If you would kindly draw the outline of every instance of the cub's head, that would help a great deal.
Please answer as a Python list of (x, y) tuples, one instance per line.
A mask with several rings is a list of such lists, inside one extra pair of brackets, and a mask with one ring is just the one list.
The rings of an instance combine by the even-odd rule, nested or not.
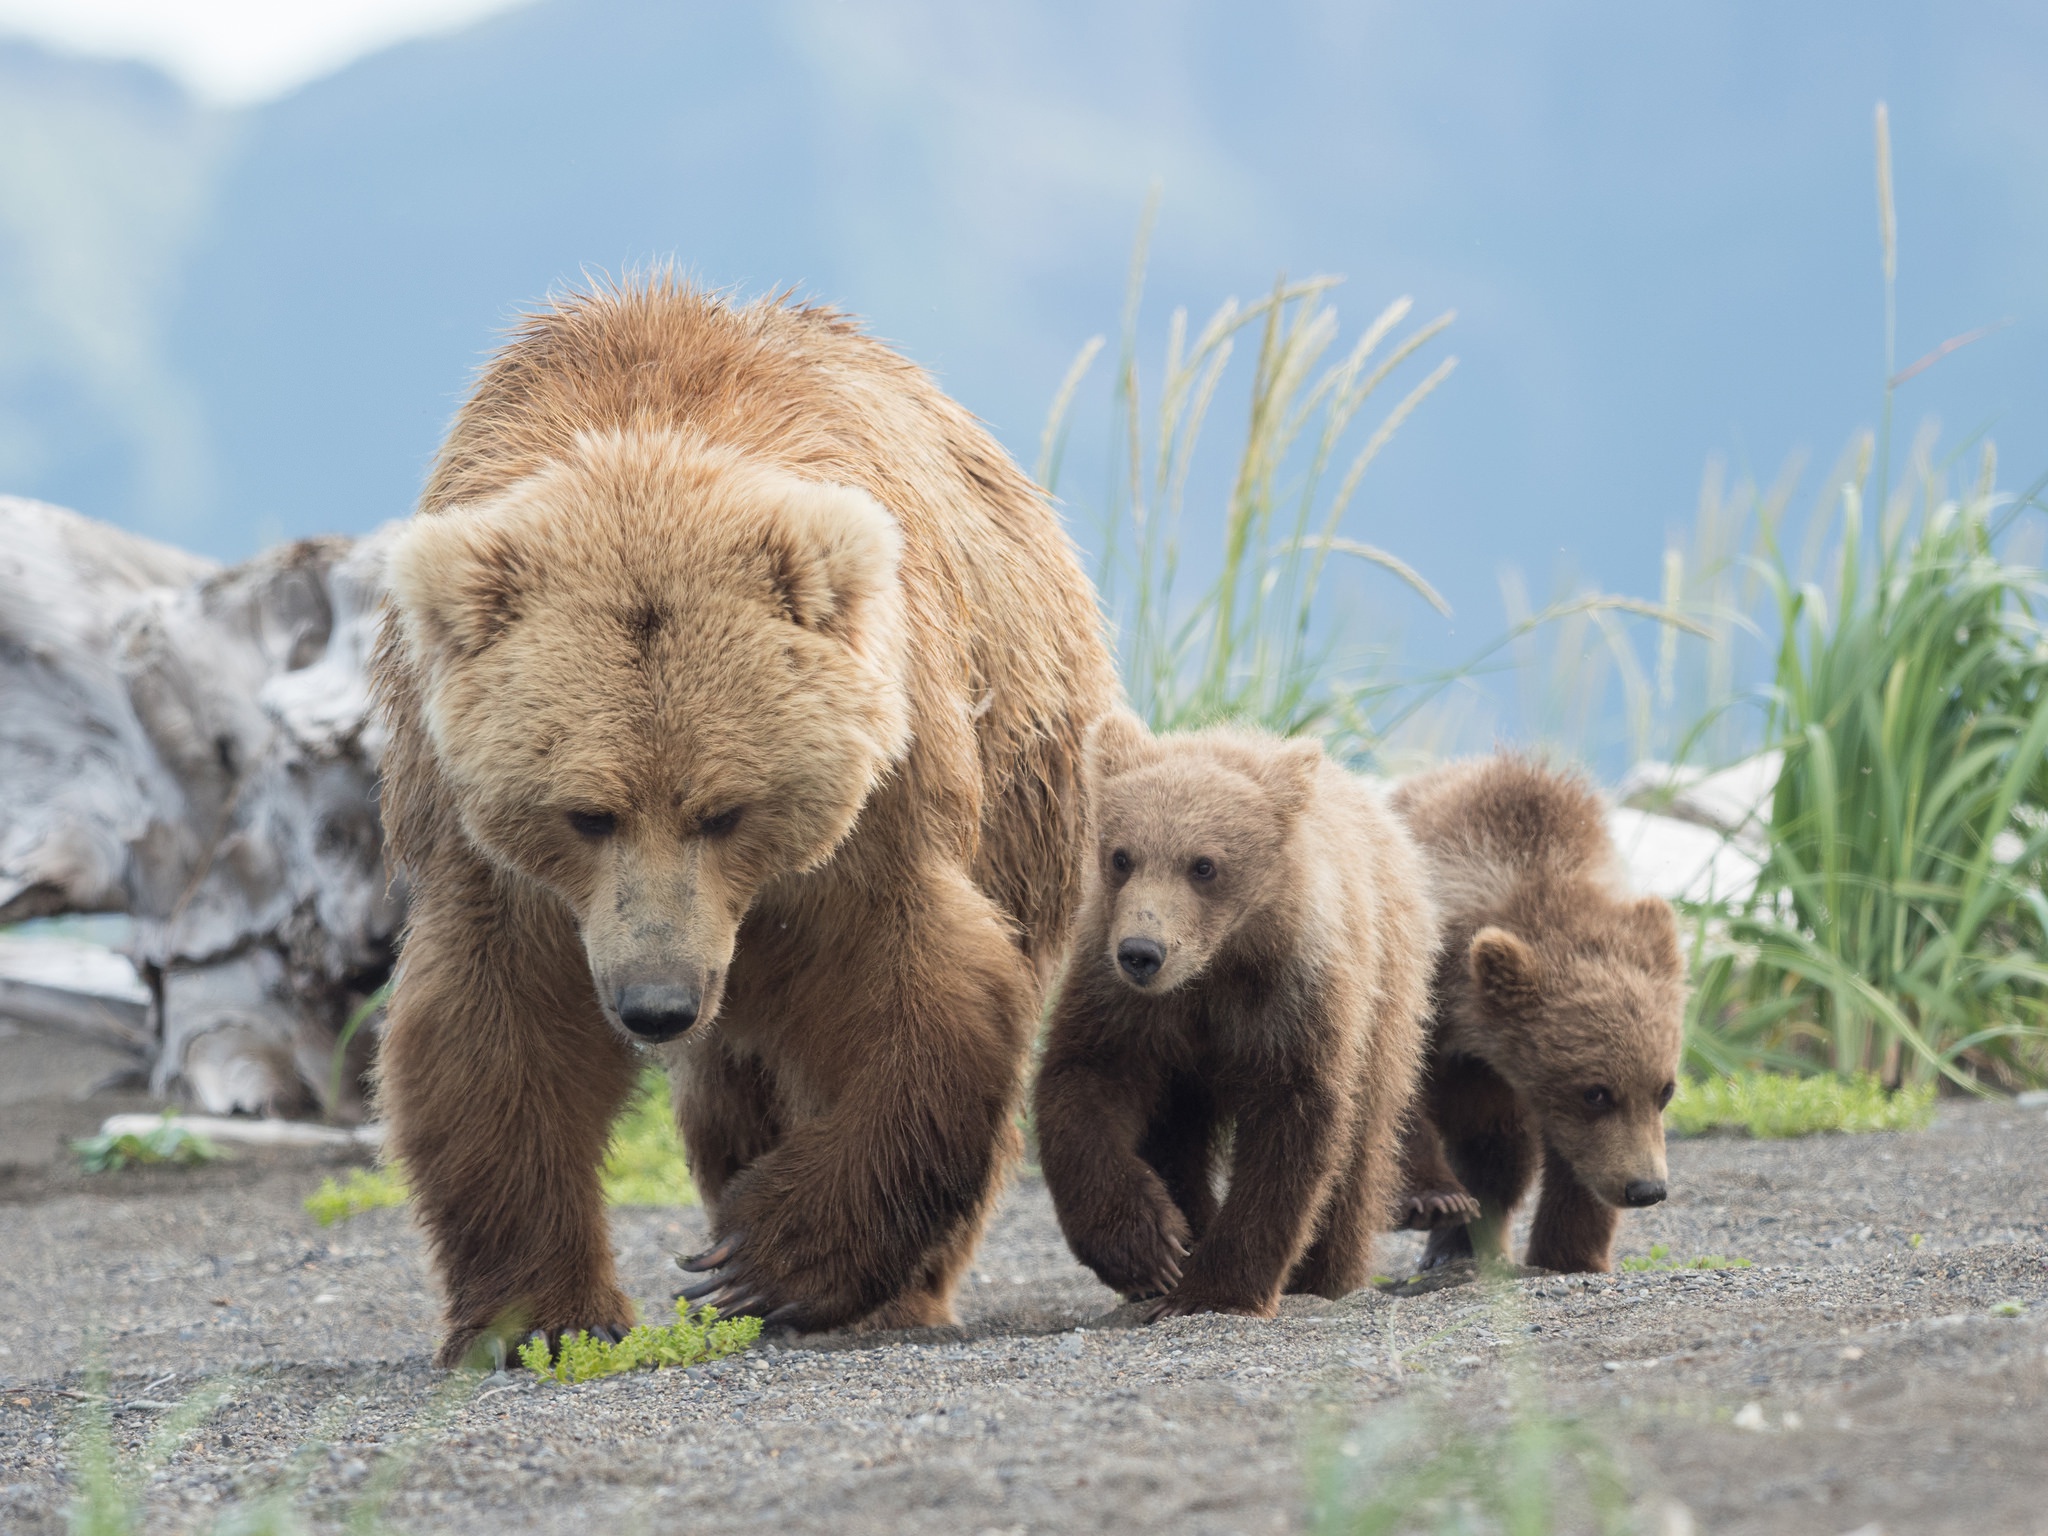
[(1670, 905), (1656, 896), (1617, 900), (1589, 889), (1577, 910), (1562, 918), (1527, 925), (1526, 935), (1498, 925), (1479, 929), (1467, 956), (1473, 1003), (1499, 1047), (1498, 1065), (1539, 1110), (1546, 1139), (1598, 1198), (1615, 1207), (1651, 1205), (1665, 1199), (1667, 1170), (1662, 1112), (1672, 1096), (1681, 1053), (1685, 980), (1676, 924)]
[(811, 480), (667, 433), (586, 435), (572, 453), (488, 502), (415, 517), (389, 558), (390, 624), (418, 688), (427, 732), (471, 843), (492, 861), (553, 891), (575, 912), (604, 1013), (633, 1038), (664, 1041), (714, 1016), (741, 919), (764, 884), (827, 860), (908, 740), (897, 524), (866, 492)]
[(1118, 713), (1099, 721), (1089, 736), (1086, 770), (1099, 896), (1106, 927), (1106, 961), (1125, 984), (1141, 992), (1162, 994), (1200, 977), (1220, 948), (1257, 912), (1289, 889), (1289, 842), (1324, 755), (1313, 742), (1283, 742), (1224, 732), (1155, 739), (1134, 716)]

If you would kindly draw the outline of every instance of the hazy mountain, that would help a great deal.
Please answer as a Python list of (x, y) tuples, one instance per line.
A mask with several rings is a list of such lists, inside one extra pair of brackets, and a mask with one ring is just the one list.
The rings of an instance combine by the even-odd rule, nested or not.
[[(142, 72), (0, 54), (0, 130), (1, 155), (0, 488), (47, 496), (229, 556), (283, 533), (358, 528), (405, 510), (467, 375), (517, 308), (580, 276), (672, 257), (710, 283), (802, 291), (845, 304), (930, 366), (1029, 461), (1047, 399), (1078, 344), (1115, 324), (1131, 237), (1148, 184), (1164, 186), (1148, 296), (1149, 339), (1174, 303), (1203, 311), (1288, 273), (1346, 272), (1341, 304), (1354, 329), (1397, 292), (1414, 293), (1421, 315), (1456, 306), (1459, 371), (1373, 471), (1356, 522), (1440, 581), (1471, 631), (1493, 627), (1495, 570), (1513, 560), (1544, 581), (1560, 560), (1628, 590), (1652, 591), (1667, 527), (1686, 519), (1704, 458), (1723, 449), (1766, 476), (1801, 445), (1826, 458), (1877, 406), (1883, 335), (1870, 152), (1872, 102), (1889, 98), (1898, 146), (1901, 362), (1970, 326), (2016, 322), (1907, 386), (1906, 417), (1940, 403), (1958, 433), (1990, 423), (2022, 475), (2048, 460), (2048, 18), (2022, 3), (1669, 6), (1480, 2), (1457, 7), (1278, 0), (1259, 6), (1156, 0), (703, 4), (656, 0), (547, 0), (452, 35), (394, 48), (227, 124), (205, 117)], [(1084, 429), (1069, 490), (1098, 483)], [(1079, 403), (1085, 430), (1107, 409), (1099, 392)]]

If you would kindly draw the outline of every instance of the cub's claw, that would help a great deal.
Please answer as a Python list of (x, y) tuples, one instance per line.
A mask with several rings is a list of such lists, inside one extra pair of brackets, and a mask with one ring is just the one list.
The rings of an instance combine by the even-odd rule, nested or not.
[(1409, 1195), (1403, 1202), (1398, 1230), (1433, 1231), (1460, 1226), (1478, 1218), (1480, 1212), (1479, 1201), (1464, 1190), (1432, 1190)]

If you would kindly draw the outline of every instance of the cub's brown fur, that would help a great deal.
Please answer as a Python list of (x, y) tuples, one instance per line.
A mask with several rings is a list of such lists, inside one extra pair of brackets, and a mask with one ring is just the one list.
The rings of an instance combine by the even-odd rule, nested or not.
[(503, 1318), (552, 1331), (627, 1325), (633, 1310), (615, 1279), (598, 1178), (608, 1125), (639, 1070), (635, 1045), (663, 1042), (688, 1158), (718, 1235), (699, 1291), (721, 1307), (809, 1326), (940, 1323), (1008, 1160), (1031, 1027), (1079, 890), (1084, 845), (1078, 780), (1082, 735), (1117, 693), (1089, 586), (1048, 506), (982, 430), (913, 367), (832, 312), (763, 302), (739, 309), (662, 280), (568, 299), (529, 319), (484, 372), (440, 455), (417, 517), (397, 547), (376, 680), (390, 729), (383, 811), (414, 895), (382, 1065), (382, 1095), (446, 1293), (446, 1362)]
[[(1131, 716), (1109, 716), (1091, 738), (1087, 773), (1095, 854), (1034, 1097), (1042, 1167), (1069, 1245), (1109, 1285), (1129, 1295), (1163, 1295), (1153, 1316), (1215, 1310), (1272, 1316), (1282, 1290), (1341, 1297), (1370, 1277), (1373, 1235), (1387, 1224), (1397, 1192), (1400, 1122), (1416, 1079), (1436, 925), (1416, 850), (1374, 793), (1326, 758), (1319, 746), (1221, 730), (1154, 740)], [(1214, 1184), (1220, 1133), (1233, 1126), (1228, 1194), (1219, 1206)]]
[(1406, 1144), (1404, 1225), (1432, 1229), (1425, 1267), (1479, 1252), (1505, 1260), (1510, 1221), (1541, 1164), (1542, 1189), (1527, 1254), (1529, 1264), (1562, 1271), (1609, 1271), (1618, 1208), (1664, 1199), (1666, 1172), (1662, 1111), (1673, 1089), (1681, 1047), (1683, 968), (1674, 913), (1660, 897), (1633, 895), (1606, 830), (1601, 800), (1584, 781), (1516, 756), (1455, 763), (1401, 784), (1392, 798), (1427, 859), (1446, 940), (1437, 971), (1428, 1069)]

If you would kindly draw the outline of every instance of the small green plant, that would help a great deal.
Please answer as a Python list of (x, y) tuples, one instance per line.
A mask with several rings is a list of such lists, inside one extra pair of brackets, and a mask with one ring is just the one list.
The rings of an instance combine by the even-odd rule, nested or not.
[(1683, 1078), (1665, 1117), (1668, 1130), (1686, 1136), (1719, 1129), (1741, 1130), (1758, 1139), (1781, 1139), (1831, 1131), (1842, 1132), (1917, 1130), (1931, 1121), (1936, 1090), (1932, 1081), (1890, 1090), (1876, 1076), (1801, 1075), (1748, 1071), (1704, 1078)]
[(2011, 1318), (2019, 1317), (2025, 1315), (2025, 1308), (2023, 1304), (2016, 1300), (2009, 1299), (1995, 1304), (1991, 1309), (1993, 1315)]
[(73, 1140), (70, 1145), (85, 1172), (95, 1173), (119, 1170), (131, 1165), (195, 1165), (219, 1160), (224, 1154), (211, 1140), (179, 1123), (173, 1111), (166, 1111), (158, 1125), (142, 1133), (103, 1134)]
[(1624, 1257), (1620, 1262), (1621, 1270), (1629, 1272), (1657, 1272), (1691, 1270), (1710, 1271), (1749, 1268), (1752, 1262), (1745, 1258), (1729, 1258), (1718, 1255), (1703, 1255), (1690, 1260), (1672, 1259), (1667, 1245), (1653, 1244), (1647, 1256)]
[(394, 1165), (374, 1168), (351, 1168), (340, 1180), (328, 1175), (314, 1193), (305, 1199), (304, 1208), (324, 1227), (371, 1210), (405, 1205), (410, 1193), (401, 1172)]
[(519, 1350), (519, 1360), (528, 1369), (565, 1385), (638, 1369), (689, 1366), (735, 1354), (755, 1342), (763, 1325), (758, 1317), (720, 1319), (714, 1308), (702, 1308), (693, 1320), (687, 1301), (676, 1301), (676, 1322), (668, 1325), (637, 1324), (615, 1345), (581, 1332), (566, 1336), (552, 1352), (544, 1338), (534, 1337)]
[[(634, 1096), (615, 1123), (601, 1178), (608, 1203), (626, 1206), (669, 1206), (698, 1204), (675, 1127), (665, 1073), (650, 1067), (643, 1075)], [(329, 1175), (304, 1202), (304, 1208), (324, 1227), (374, 1209), (403, 1205), (410, 1196), (403, 1165), (396, 1160), (376, 1169), (352, 1169), (339, 1180)]]

